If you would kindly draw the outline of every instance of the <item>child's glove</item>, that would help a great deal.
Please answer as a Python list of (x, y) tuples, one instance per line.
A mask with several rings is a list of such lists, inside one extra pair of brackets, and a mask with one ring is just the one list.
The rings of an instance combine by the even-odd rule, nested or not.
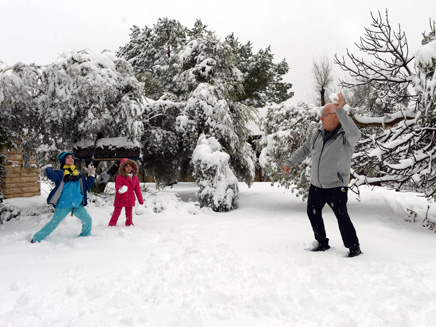
[(138, 204), (140, 205), (136, 205), (134, 211), (135, 209), (135, 214), (137, 215), (141, 215), (145, 213), (146, 211), (146, 206), (145, 208), (144, 204)]
[(88, 176), (93, 177), (95, 177), (95, 168), (92, 164), (88, 166)]
[(118, 193), (121, 194), (125, 193), (128, 189), (129, 188), (125, 185), (123, 186), (119, 189)]

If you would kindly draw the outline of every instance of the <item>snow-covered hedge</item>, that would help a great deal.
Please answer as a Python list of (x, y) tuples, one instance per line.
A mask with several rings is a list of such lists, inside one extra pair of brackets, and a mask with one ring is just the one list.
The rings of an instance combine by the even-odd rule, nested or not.
[(194, 176), (200, 188), (197, 194), (201, 207), (208, 207), (217, 212), (224, 212), (238, 208), (239, 202), (239, 196), (238, 181), (229, 164), (230, 157), (226, 152), (221, 152), (222, 147), (214, 137), (207, 138), (204, 134), (199, 139), (198, 143), (193, 153), (192, 161)]
[(8, 205), (1, 205), (0, 208), (0, 224), (2, 224), (6, 221), (8, 221), (19, 216), (20, 215), (20, 211), (16, 208), (14, 206)]

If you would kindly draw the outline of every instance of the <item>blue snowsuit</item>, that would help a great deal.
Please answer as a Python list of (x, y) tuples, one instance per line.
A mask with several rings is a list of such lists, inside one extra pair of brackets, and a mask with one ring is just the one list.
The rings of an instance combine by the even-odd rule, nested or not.
[(50, 193), (47, 199), (47, 203), (51, 204), (56, 208), (52, 219), (39, 231), (33, 236), (33, 242), (40, 242), (53, 232), (53, 231), (67, 215), (71, 212), (82, 221), (82, 233), (78, 236), (86, 236), (90, 235), (92, 226), (92, 219), (84, 207), (87, 203), (87, 192), (93, 185), (95, 178), (88, 176), (87, 179), (81, 171), (79, 180), (75, 181), (64, 182), (64, 170), (53, 170), (50, 166), (46, 170), (47, 177), (55, 183), (55, 187)]

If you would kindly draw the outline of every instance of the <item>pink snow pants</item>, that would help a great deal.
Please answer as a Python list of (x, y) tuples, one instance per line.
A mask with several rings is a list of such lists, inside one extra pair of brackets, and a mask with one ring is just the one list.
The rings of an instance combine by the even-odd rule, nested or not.
[[(115, 208), (114, 206), (114, 211), (112, 216), (109, 222), (108, 226), (116, 226), (117, 222), (123, 208), (123, 207), (120, 207), (116, 206)], [(125, 208), (126, 220), (125, 225), (128, 226), (134, 225), (132, 219), (133, 219), (132, 215), (133, 207), (124, 207)]]

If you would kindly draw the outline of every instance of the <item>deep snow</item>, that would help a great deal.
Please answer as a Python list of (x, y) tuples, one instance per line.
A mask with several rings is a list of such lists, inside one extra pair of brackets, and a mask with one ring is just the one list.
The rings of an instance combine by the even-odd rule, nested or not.
[(335, 219), (330, 209), (326, 207), (324, 213), (331, 249), (323, 253), (314, 253), (307, 250), (312, 247), (312, 234), (305, 210), (305, 203), (283, 188), (271, 187), (269, 183), (255, 183), (250, 189), (240, 183), (240, 208), (228, 213), (215, 213), (206, 209), (199, 209), (194, 196), (197, 187), (189, 183), (184, 183), (154, 194), (152, 184), (144, 195), (147, 208), (137, 207), (133, 227), (124, 227), (124, 210), (115, 228), (106, 227), (111, 216), (113, 195), (99, 197), (87, 207), (93, 219), (92, 236), (79, 238), (80, 220), (69, 216), (45, 241), (31, 245), (30, 239), (52, 216), (51, 210), (45, 203), (46, 189), (40, 197), (5, 200), (21, 209), (21, 216), (0, 226), (0, 327), (41, 326), (187, 326), (301, 326), (386, 327), (435, 326), (436, 306), (436, 234), (421, 226), (422, 216), (415, 222), (406, 222), (408, 207), (423, 215), (428, 201), (411, 193), (399, 193), (381, 188), (362, 188), (361, 203), (353, 193), (349, 194), (349, 211), (358, 233), (364, 255), (354, 258), (346, 258), (347, 250), (343, 247)]

